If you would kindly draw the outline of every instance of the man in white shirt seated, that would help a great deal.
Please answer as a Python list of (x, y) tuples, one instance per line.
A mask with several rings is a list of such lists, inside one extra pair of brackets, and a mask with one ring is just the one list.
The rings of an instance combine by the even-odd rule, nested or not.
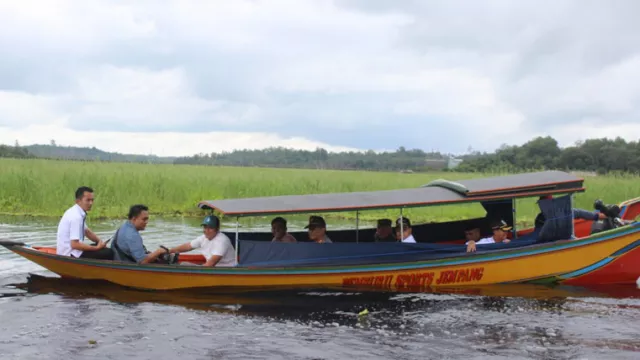
[[(113, 254), (110, 248), (106, 248), (106, 242), (102, 241), (98, 236), (89, 229), (85, 222), (87, 214), (92, 208), (94, 197), (93, 191), (90, 187), (82, 186), (77, 189), (75, 193), (75, 200), (76, 204), (66, 210), (59, 222), (57, 232), (56, 255), (71, 256), (77, 258), (85, 258), (109, 260), (113, 260)], [(85, 236), (95, 244), (90, 245), (84, 242)]]
[(476, 252), (476, 245), (496, 243), (508, 243), (511, 241), (507, 238), (508, 232), (512, 229), (504, 220), (500, 220), (492, 224), (493, 235), (491, 237), (483, 238), (476, 242), (476, 241), (471, 240), (466, 243), (467, 247), (467, 252)]
[[(183, 244), (169, 250), (170, 253), (178, 253), (187, 252), (199, 248), (206, 261), (202, 266), (232, 267), (237, 264), (235, 254), (235, 250), (232, 245), (230, 240), (224, 233), (220, 232), (220, 221), (218, 217), (214, 215), (208, 215), (204, 220), (202, 224), (203, 228), (203, 234), (192, 241)], [(185, 262), (181, 264), (191, 265), (195, 265), (190, 263)]]
[[(417, 243), (413, 236), (412, 233), (411, 223), (409, 219), (405, 217), (397, 218), (395, 231), (396, 233), (396, 239), (404, 243)], [(401, 229), (401, 220), (402, 222), (402, 232)]]

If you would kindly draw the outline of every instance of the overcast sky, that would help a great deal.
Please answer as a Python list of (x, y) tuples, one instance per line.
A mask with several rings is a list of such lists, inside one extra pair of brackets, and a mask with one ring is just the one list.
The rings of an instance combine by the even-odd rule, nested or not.
[(520, 144), (538, 135), (551, 135), (565, 147), (582, 138), (619, 136), (632, 141), (640, 137), (640, 1), (449, 1), (340, 0), (330, 1), (262, 1), (136, 0), (134, 6), (125, 1), (0, 0), (0, 143), (48, 143), (52, 138), (62, 145), (93, 146), (110, 151), (180, 155), (245, 148), (280, 146), (313, 149), (319, 145), (329, 150), (417, 148), (459, 153), (468, 149), (493, 150), (503, 143)]

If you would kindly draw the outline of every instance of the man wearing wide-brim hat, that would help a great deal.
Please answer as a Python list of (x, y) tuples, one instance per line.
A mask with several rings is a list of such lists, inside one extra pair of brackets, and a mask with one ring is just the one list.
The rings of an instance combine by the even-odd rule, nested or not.
[(476, 245), (496, 243), (508, 243), (511, 241), (507, 237), (508, 233), (512, 228), (503, 220), (498, 220), (491, 223), (491, 227), (493, 231), (493, 235), (491, 237), (483, 238), (476, 242), (471, 240), (466, 243), (467, 247), (467, 252), (476, 252)]

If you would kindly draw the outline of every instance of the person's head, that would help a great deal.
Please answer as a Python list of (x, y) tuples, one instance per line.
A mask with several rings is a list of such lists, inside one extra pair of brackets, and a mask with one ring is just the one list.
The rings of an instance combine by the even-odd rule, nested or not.
[(507, 239), (507, 232), (511, 230), (512, 228), (503, 220), (498, 220), (494, 222), (493, 221), (491, 226), (493, 233), (493, 237), (496, 242), (501, 242)]
[(377, 227), (376, 232), (380, 237), (384, 238), (392, 234), (393, 233), (392, 222), (390, 219), (379, 219), (377, 222)]
[(477, 226), (473, 225), (471, 225), (465, 228), (465, 237), (466, 241), (476, 241), (480, 240), (481, 235), (480, 230)]
[(204, 218), (204, 219), (201, 225), (203, 226), (203, 234), (209, 239), (213, 239), (217, 234), (219, 230), (220, 226), (220, 221), (218, 217), (214, 215), (209, 215)]
[(89, 187), (85, 186), (81, 186), (76, 190), (75, 195), (75, 202), (86, 212), (90, 211), (92, 207), (94, 200), (93, 189)]
[(131, 206), (129, 211), (128, 216), (129, 221), (133, 224), (136, 229), (140, 231), (145, 229), (148, 223), (149, 217), (148, 207), (144, 205), (140, 204), (135, 205)]
[(308, 225), (304, 228), (308, 229), (309, 239), (313, 241), (320, 241), (324, 239), (326, 232), (326, 224), (324, 219), (320, 216), (310, 216)]
[(287, 231), (287, 222), (284, 218), (280, 217), (277, 217), (272, 220), (271, 225), (271, 230), (273, 235), (277, 240), (281, 239), (286, 235)]
[[(405, 217), (401, 217), (396, 220), (396, 228), (395, 226), (396, 239), (400, 241), (405, 239), (409, 237), (412, 233), (411, 223), (409, 219)], [(401, 223), (402, 225), (402, 230), (401, 227)]]

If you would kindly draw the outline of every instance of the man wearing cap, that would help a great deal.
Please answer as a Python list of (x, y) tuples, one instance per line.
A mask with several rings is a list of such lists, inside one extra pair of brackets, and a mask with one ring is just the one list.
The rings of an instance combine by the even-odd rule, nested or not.
[(379, 219), (377, 222), (377, 228), (374, 237), (375, 242), (395, 242), (396, 239), (393, 233), (392, 222), (390, 219)]
[(170, 253), (178, 253), (187, 252), (199, 248), (206, 261), (203, 266), (231, 267), (236, 265), (235, 251), (229, 238), (223, 233), (219, 231), (220, 225), (220, 221), (218, 217), (214, 215), (210, 215), (205, 217), (201, 225), (203, 226), (203, 234), (192, 241), (180, 245), (169, 250)]
[(476, 245), (496, 243), (508, 243), (511, 241), (507, 237), (507, 232), (513, 229), (503, 220), (498, 220), (500, 221), (493, 222), (491, 227), (493, 231), (493, 235), (491, 237), (483, 238), (476, 242), (476, 241), (471, 240), (466, 243), (467, 247), (467, 252), (476, 252)]
[(320, 216), (310, 216), (309, 220), (309, 224), (304, 228), (308, 230), (309, 239), (317, 243), (332, 243), (331, 239), (327, 236), (326, 231), (326, 224), (324, 219)]
[[(400, 241), (404, 243), (417, 243), (413, 236), (412, 233), (411, 223), (409, 219), (405, 217), (399, 217), (396, 222), (396, 237), (397, 241)], [(402, 229), (400, 228), (402, 223)]]

